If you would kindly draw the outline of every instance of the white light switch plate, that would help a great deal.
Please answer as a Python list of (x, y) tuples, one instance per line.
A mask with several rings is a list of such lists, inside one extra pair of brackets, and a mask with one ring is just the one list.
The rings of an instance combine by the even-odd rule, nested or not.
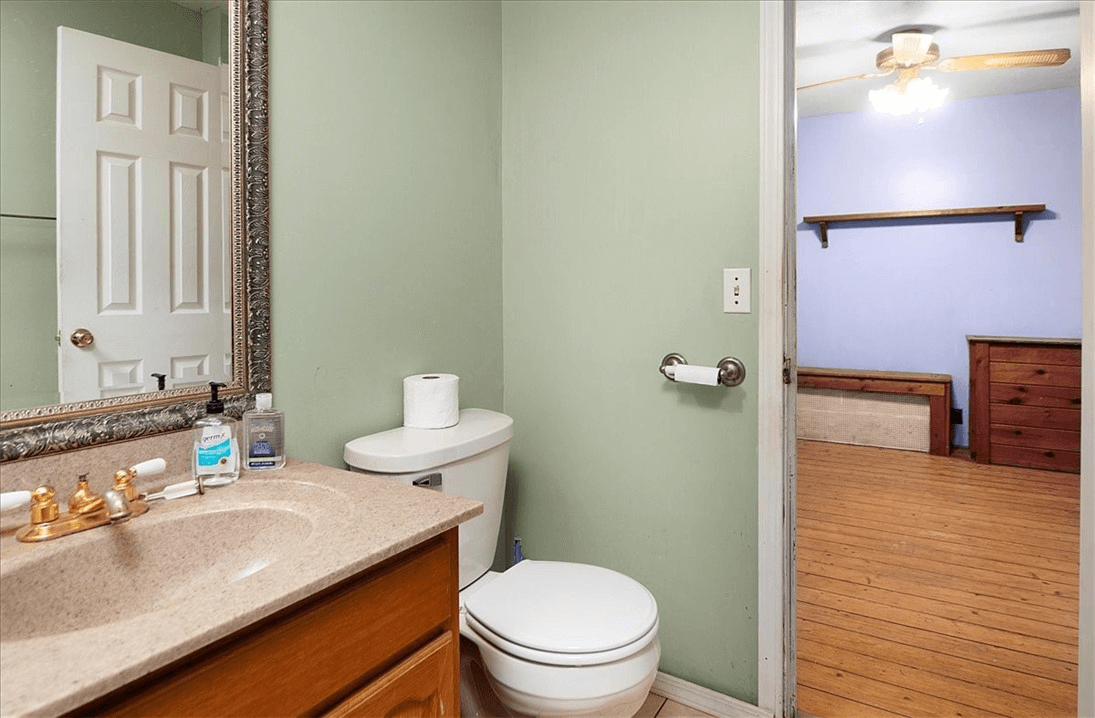
[(751, 268), (732, 268), (723, 270), (724, 276), (723, 289), (724, 313), (751, 313)]

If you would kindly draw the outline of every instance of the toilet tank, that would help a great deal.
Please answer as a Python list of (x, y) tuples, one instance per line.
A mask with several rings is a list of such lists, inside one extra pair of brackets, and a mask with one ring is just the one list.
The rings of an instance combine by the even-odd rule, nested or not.
[[(490, 569), (493, 562), (500, 525), (508, 464), (509, 442), (512, 435), (512, 418), (506, 415), (483, 409), (460, 410), (460, 420), (455, 426), (444, 429), (423, 429), (402, 427), (354, 439), (344, 446), (344, 459), (350, 470), (380, 475), (409, 485), (419, 480), (433, 490), (478, 500), (484, 504), (484, 513), (459, 526), (460, 589), (472, 583)], [(440, 473), (439, 481), (425, 478)]]

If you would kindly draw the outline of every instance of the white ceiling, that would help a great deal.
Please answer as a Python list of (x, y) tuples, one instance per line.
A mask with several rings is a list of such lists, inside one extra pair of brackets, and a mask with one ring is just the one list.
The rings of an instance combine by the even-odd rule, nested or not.
[[(1011, 51), (1070, 48), (1073, 58), (1056, 68), (1001, 69), (961, 72), (923, 72), (940, 86), (950, 88), (948, 101), (994, 94), (1008, 94), (1073, 86), (1080, 83), (1079, 42), (1079, 0), (798, 0), (797, 5), (796, 84), (800, 86), (846, 76), (875, 72), (875, 55), (890, 44), (889, 36), (894, 30), (916, 28), (931, 33), (940, 50), (940, 58)], [(896, 75), (887, 77), (856, 80), (800, 91), (797, 95), (799, 117), (870, 110), (867, 92), (890, 83)]]

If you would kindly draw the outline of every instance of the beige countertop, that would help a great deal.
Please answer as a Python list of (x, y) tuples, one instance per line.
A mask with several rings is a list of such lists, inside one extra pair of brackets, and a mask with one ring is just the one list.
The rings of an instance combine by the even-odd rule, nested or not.
[(127, 521), (36, 544), (18, 543), (10, 529), (0, 534), (0, 625), (0, 716), (53, 715), (70, 711), (483, 512), (479, 502), (315, 464), (291, 460), (282, 471), (243, 473), (236, 484), (207, 490), (207, 494), (151, 503), (149, 512)]

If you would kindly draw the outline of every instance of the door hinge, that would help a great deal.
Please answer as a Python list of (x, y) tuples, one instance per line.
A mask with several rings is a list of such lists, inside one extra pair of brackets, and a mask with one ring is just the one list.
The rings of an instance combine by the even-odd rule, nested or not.
[(784, 356), (783, 361), (783, 367), (782, 371), (783, 377), (783, 383), (789, 386), (792, 382), (790, 360), (788, 356)]

